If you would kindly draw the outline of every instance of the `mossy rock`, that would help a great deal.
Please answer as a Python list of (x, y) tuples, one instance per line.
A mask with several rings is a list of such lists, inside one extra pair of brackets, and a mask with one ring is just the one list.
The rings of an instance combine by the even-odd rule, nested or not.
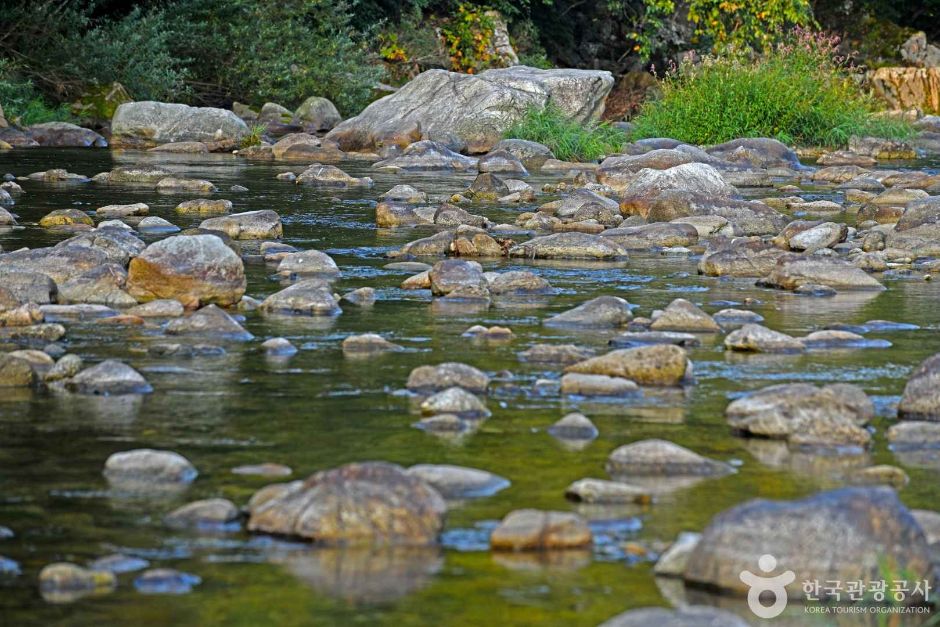
[(120, 83), (115, 81), (109, 85), (97, 85), (88, 88), (77, 101), (71, 105), (72, 114), (80, 118), (95, 121), (110, 121), (119, 105), (134, 101), (126, 88)]

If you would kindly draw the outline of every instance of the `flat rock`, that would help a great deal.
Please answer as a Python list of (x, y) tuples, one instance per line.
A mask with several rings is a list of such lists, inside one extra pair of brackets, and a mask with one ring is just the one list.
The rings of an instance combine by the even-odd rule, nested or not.
[(445, 499), (455, 499), (476, 498), (490, 496), (508, 487), (510, 483), (507, 479), (486, 471), (478, 469), (451, 465), (418, 464), (410, 467), (405, 471), (408, 475), (413, 476), (427, 483), (440, 493)]
[(604, 375), (632, 380), (639, 385), (648, 386), (674, 386), (682, 384), (691, 374), (690, 363), (685, 351), (681, 348), (673, 345), (654, 345), (625, 349), (620, 349), (568, 366), (564, 373), (595, 374)]
[(775, 353), (791, 353), (804, 351), (805, 347), (802, 341), (793, 337), (757, 324), (747, 324), (729, 334), (724, 341), (724, 345), (728, 350), (744, 352)]
[(105, 463), (104, 474), (110, 481), (129, 481), (158, 484), (169, 483), (191, 483), (196, 477), (198, 473), (192, 463), (180, 454), (171, 451), (148, 449), (136, 449), (112, 454)]
[(567, 512), (524, 509), (510, 512), (493, 531), (490, 538), (490, 545), (493, 551), (516, 551), (568, 549), (588, 547), (593, 543), (592, 533), (586, 521), (576, 514)]
[(688, 449), (666, 440), (648, 439), (624, 445), (614, 450), (609, 456), (606, 467), (609, 473), (616, 476), (701, 476), (706, 477), (721, 476), (733, 473), (734, 469), (728, 464), (704, 457)]
[(601, 296), (590, 300), (572, 309), (553, 316), (545, 320), (544, 324), (548, 326), (616, 327), (626, 326), (632, 318), (631, 305), (623, 298), (612, 296)]

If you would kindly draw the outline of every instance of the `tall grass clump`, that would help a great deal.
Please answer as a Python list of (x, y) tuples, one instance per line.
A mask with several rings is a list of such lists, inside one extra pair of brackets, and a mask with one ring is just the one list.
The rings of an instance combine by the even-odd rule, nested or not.
[(557, 106), (550, 103), (544, 107), (534, 107), (529, 109), (523, 118), (506, 132), (505, 137), (509, 138), (529, 140), (543, 144), (550, 148), (558, 159), (569, 161), (591, 161), (620, 151), (624, 143), (628, 141), (626, 133), (620, 129), (605, 123), (585, 125), (569, 119)]
[(902, 140), (913, 132), (907, 122), (874, 116), (874, 101), (861, 91), (853, 77), (855, 69), (848, 58), (837, 53), (838, 38), (795, 28), (782, 42), (759, 55), (741, 51), (698, 59), (688, 59), (668, 72), (663, 80), (661, 98), (646, 103), (635, 121), (634, 138), (669, 137), (695, 144), (715, 144), (742, 137), (774, 137), (788, 144), (835, 147), (845, 146), (852, 135), (876, 136)]

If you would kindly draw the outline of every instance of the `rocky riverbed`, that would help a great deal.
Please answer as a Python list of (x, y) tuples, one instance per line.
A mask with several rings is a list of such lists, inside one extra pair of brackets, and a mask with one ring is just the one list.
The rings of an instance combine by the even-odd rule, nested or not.
[[(596, 168), (553, 162), (539, 147), (509, 141), (479, 160), (421, 141), (378, 162), (334, 152), (327, 160), (321, 140), (296, 136), (248, 155), (20, 148), (0, 153), (0, 171), (13, 173), (0, 234), (0, 609), (14, 623), (339, 624), (598, 624), (630, 609), (689, 604), (721, 607), (690, 624), (752, 622), (735, 573), (756, 568), (757, 551), (771, 549), (797, 571), (860, 579), (878, 575), (878, 560), (888, 555), (905, 572), (929, 579), (937, 555), (940, 446), (937, 335), (940, 162), (859, 140), (830, 167), (764, 139), (703, 150), (666, 141), (633, 144)], [(755, 547), (754, 564), (740, 563), (727, 547)], [(791, 501), (781, 510), (753, 498)], [(780, 532), (761, 550), (761, 533)], [(789, 624), (806, 624), (799, 607)]]

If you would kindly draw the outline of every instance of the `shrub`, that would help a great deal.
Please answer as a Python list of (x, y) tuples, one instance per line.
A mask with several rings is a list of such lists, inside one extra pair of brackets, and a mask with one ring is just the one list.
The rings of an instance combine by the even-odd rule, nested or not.
[(850, 61), (836, 53), (838, 39), (797, 29), (786, 40), (760, 56), (733, 54), (706, 57), (697, 63), (689, 59), (667, 74), (662, 84), (662, 97), (645, 104), (635, 121), (635, 137), (669, 137), (696, 144), (718, 143), (741, 137), (766, 136), (801, 145), (844, 146), (852, 135), (875, 135), (899, 139), (910, 134), (910, 127), (904, 122), (875, 118), (873, 101), (861, 92), (852, 78)]
[(66, 105), (51, 106), (46, 101), (36, 90), (30, 80), (22, 77), (15, 66), (8, 60), (0, 58), (0, 105), (2, 105), (5, 117), (10, 120), (18, 120), (22, 124), (27, 125), (53, 121), (66, 121), (72, 119)]
[(567, 160), (591, 161), (620, 151), (627, 138), (626, 134), (620, 129), (604, 123), (589, 125), (583, 125), (568, 118), (554, 105), (550, 104), (543, 108), (530, 108), (523, 119), (507, 131), (504, 137), (535, 141), (548, 146), (558, 159)]

